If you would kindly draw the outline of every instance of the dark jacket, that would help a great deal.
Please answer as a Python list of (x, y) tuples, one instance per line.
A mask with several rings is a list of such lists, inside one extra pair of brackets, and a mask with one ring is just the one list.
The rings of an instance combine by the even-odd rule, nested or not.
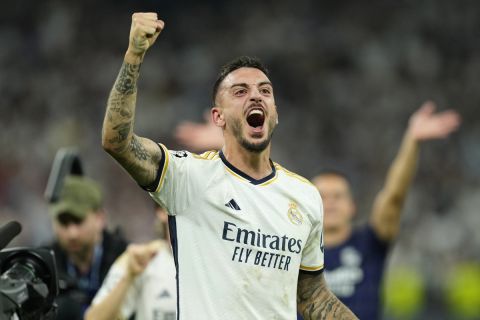
[[(58, 320), (78, 320), (83, 319), (83, 314), (86, 307), (90, 304), (93, 297), (91, 292), (84, 292), (78, 285), (77, 279), (68, 273), (68, 258), (65, 251), (61, 248), (58, 242), (54, 242), (48, 247), (54, 250), (59, 284), (59, 295), (56, 301), (58, 306), (57, 317)], [(117, 232), (113, 233), (105, 230), (103, 234), (102, 246), (103, 250), (99, 270), (99, 282), (98, 286), (100, 286), (105, 278), (111, 266), (118, 256), (122, 254), (125, 250), (128, 242)]]

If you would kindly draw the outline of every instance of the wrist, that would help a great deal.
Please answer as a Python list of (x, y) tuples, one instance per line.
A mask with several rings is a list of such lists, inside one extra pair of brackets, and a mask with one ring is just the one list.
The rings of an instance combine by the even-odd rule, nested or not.
[(406, 132), (405, 137), (407, 140), (416, 143), (420, 143), (421, 141), (421, 140), (415, 132), (414, 129), (409, 128)]
[(123, 280), (126, 286), (129, 286), (133, 284), (136, 278), (136, 276), (132, 274), (129, 273), (124, 276)]
[(143, 57), (144, 59), (145, 52), (141, 53), (136, 52), (129, 49), (128, 49), (124, 57), (124, 61), (130, 64), (137, 65), (141, 64), (143, 61)]
[(136, 278), (137, 274), (131, 270), (129, 269), (127, 269), (125, 274), (124, 276), (124, 280), (129, 284), (133, 282)]

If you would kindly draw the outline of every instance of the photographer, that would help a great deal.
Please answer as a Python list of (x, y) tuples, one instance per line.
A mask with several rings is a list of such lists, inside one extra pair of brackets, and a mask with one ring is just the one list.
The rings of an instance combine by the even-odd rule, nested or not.
[(118, 256), (126, 249), (127, 242), (118, 235), (105, 230), (105, 214), (102, 208), (102, 197), (100, 189), (97, 183), (90, 179), (85, 177), (70, 175), (65, 178), (58, 201), (50, 206), (50, 213), (56, 239), (49, 247), (53, 249), (55, 253), (59, 282), (60, 294), (57, 300), (58, 307), (57, 320), (66, 319), (70, 320), (83, 319), (83, 314), (100, 287), (110, 267)]

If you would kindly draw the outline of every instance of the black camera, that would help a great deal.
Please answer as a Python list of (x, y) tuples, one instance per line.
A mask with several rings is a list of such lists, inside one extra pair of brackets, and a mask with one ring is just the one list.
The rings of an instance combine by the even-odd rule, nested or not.
[[(14, 248), (0, 251), (0, 320), (9, 320), (13, 319), (26, 320), (49, 320), (55, 318), (55, 308), (54, 300), (58, 293), (57, 275), (55, 263), (53, 251), (45, 249)], [(20, 232), (21, 228), (19, 222), (11, 222), (0, 228), (0, 249), (4, 247)]]

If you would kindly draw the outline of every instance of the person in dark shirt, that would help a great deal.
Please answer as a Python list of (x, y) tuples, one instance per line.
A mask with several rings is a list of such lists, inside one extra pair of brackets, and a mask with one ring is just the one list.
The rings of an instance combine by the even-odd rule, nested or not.
[(49, 209), (56, 240), (47, 247), (54, 250), (59, 282), (60, 293), (56, 300), (58, 307), (57, 320), (70, 320), (83, 319), (83, 315), (102, 283), (110, 267), (118, 256), (126, 249), (127, 243), (119, 234), (110, 232), (105, 229), (105, 216), (102, 206), (102, 197), (100, 189), (96, 182), (86, 177), (70, 175), (66, 177), (60, 195), (59, 201), (51, 205)]
[(348, 306), (360, 319), (372, 320), (379, 319), (380, 313), (380, 302), (379, 291), (384, 269), (385, 260), (389, 249), (399, 230), (401, 211), (418, 162), (418, 156), (421, 142), (429, 140), (444, 138), (457, 129), (460, 123), (459, 115), (453, 111), (447, 111), (440, 113), (435, 113), (435, 105), (428, 101), (415, 113), (411, 117), (398, 153), (389, 170), (383, 187), (376, 197), (367, 224), (357, 227), (353, 226), (352, 221), (355, 214), (355, 206), (348, 178), (342, 173), (335, 171), (325, 171), (315, 177), (312, 181), (317, 187), (321, 194), (324, 206), (324, 231), (325, 277), (330, 288), (344, 304)]

